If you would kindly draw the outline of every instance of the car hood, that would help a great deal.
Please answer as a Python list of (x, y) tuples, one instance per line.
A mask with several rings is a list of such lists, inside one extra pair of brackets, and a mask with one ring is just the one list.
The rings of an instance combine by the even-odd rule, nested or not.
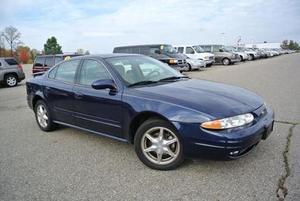
[(139, 96), (147, 96), (147, 98), (154, 99), (160, 101), (168, 102), (198, 111), (207, 114), (207, 117), (216, 119), (233, 116), (250, 112), (258, 108), (264, 103), (263, 99), (254, 93), (239, 87), (213, 82), (201, 80), (188, 79), (188, 80), (177, 81), (169, 83), (135, 88), (135, 89)]
[(204, 57), (206, 56), (210, 57), (215, 55), (211, 53), (202, 52), (204, 53), (197, 53), (200, 54)]

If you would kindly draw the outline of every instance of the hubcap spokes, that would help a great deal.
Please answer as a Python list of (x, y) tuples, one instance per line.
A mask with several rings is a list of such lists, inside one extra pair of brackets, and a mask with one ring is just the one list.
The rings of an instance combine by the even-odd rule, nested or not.
[(147, 131), (144, 135), (141, 144), (142, 142), (142, 150), (145, 156), (152, 162), (158, 164), (168, 164), (172, 162), (176, 159), (178, 155), (180, 150), (180, 146), (179, 141), (177, 137), (173, 132), (166, 128), (162, 127), (154, 127)]
[(14, 86), (16, 83), (16, 78), (12, 77), (9, 77), (7, 80), (7, 84), (10, 86)]
[(43, 105), (39, 105), (37, 108), (37, 118), (40, 125), (41, 126), (44, 128), (47, 127), (48, 123), (48, 116), (47, 111)]

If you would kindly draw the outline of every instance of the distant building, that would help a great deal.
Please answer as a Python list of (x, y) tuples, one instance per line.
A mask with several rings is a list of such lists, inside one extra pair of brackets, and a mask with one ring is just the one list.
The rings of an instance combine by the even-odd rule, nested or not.
[(249, 44), (245, 44), (245, 47), (250, 48), (280, 48), (281, 43), (269, 43), (265, 42), (267, 43), (259, 43)]

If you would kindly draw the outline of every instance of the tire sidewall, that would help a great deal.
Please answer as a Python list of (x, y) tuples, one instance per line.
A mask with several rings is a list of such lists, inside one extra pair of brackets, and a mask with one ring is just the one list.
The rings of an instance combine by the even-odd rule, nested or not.
[[(178, 133), (175, 127), (168, 122), (160, 119), (150, 119), (143, 123), (138, 129), (135, 135), (134, 142), (135, 150), (138, 157), (145, 165), (153, 169), (160, 170), (171, 170), (176, 168), (184, 161), (183, 148), (183, 141), (181, 137)], [(177, 137), (179, 141), (180, 145), (180, 150), (178, 156), (172, 163), (165, 165), (161, 165), (155, 164), (148, 160), (144, 154), (141, 147), (141, 141), (145, 132), (154, 127), (164, 127), (172, 131)]]

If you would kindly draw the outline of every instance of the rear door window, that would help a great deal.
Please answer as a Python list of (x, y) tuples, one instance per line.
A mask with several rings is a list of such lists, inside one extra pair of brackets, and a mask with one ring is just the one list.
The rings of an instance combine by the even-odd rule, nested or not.
[(52, 57), (46, 57), (45, 62), (45, 66), (50, 67), (54, 66), (54, 58)]
[(63, 63), (61, 63), (58, 67), (55, 77), (56, 80), (58, 80), (69, 83), (74, 83), (76, 71), (79, 64), (80, 60), (73, 60), (71, 61), (67, 61)]
[(5, 62), (9, 65), (18, 65), (18, 62), (14, 59), (5, 59)]
[(45, 58), (46, 57), (37, 57), (35, 62), (34, 66), (44, 66)]

